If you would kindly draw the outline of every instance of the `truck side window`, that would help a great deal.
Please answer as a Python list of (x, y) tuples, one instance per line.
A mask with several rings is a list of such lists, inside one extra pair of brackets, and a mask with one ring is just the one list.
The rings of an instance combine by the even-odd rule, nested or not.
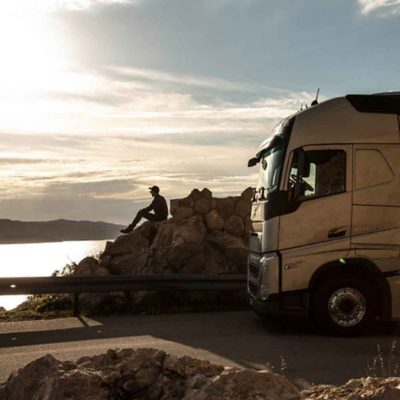
[[(346, 191), (346, 153), (342, 150), (314, 150), (305, 152), (306, 160), (306, 171), (301, 179), (305, 184), (304, 193), (302, 197), (303, 200), (341, 193)], [(294, 158), (290, 174), (291, 179), (288, 188), (292, 187), (297, 175), (297, 164)]]

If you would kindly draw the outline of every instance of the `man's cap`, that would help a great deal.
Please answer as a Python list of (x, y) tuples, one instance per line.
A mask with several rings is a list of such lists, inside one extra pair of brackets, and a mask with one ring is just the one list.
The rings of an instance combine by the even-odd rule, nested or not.
[(159, 193), (160, 191), (159, 187), (155, 185), (150, 187), (149, 188), (150, 191), (154, 191), (155, 193)]

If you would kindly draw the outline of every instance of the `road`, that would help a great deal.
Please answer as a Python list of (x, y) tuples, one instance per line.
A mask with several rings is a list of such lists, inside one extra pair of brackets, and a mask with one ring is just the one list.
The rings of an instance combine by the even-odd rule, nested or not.
[(73, 360), (85, 355), (99, 354), (109, 348), (146, 347), (155, 347), (177, 355), (187, 355), (209, 360), (223, 365), (262, 369), (269, 365), (279, 371), (282, 357), (287, 365), (286, 374), (290, 377), (303, 378), (314, 383), (342, 383), (351, 378), (365, 375), (368, 363), (372, 361), (376, 354), (376, 345), (381, 345), (386, 351), (397, 336), (398, 327), (393, 325), (388, 329), (381, 329), (367, 337), (355, 338), (341, 338), (325, 336), (318, 333), (311, 324), (303, 322), (281, 322), (263, 321), (254, 316), (251, 311), (232, 312), (192, 313), (133, 316), (117, 316), (88, 319), (70, 318), (51, 320), (0, 323), (0, 382), (5, 381), (11, 372), (33, 360), (50, 353), (62, 360)]

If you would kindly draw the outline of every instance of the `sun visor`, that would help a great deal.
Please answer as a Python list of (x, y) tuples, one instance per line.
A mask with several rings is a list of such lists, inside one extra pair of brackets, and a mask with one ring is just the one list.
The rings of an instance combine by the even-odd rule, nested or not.
[(385, 94), (365, 95), (347, 95), (346, 98), (352, 105), (357, 111), (362, 112), (374, 113), (395, 114), (400, 114), (400, 93), (395, 93), (391, 94), (386, 92)]

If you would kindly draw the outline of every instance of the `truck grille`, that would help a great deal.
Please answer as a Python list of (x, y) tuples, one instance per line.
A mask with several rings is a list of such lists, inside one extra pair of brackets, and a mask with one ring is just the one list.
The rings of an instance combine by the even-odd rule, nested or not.
[(248, 264), (248, 291), (251, 296), (256, 297), (257, 297), (258, 287), (258, 280), (259, 276), (260, 268), (258, 257), (249, 257)]
[(255, 264), (251, 262), (249, 262), (248, 268), (248, 272), (250, 276), (256, 279), (258, 278), (259, 272), (259, 265)]
[(255, 297), (256, 297), (257, 293), (257, 286), (254, 282), (250, 281), (248, 283), (248, 289), (251, 295)]

